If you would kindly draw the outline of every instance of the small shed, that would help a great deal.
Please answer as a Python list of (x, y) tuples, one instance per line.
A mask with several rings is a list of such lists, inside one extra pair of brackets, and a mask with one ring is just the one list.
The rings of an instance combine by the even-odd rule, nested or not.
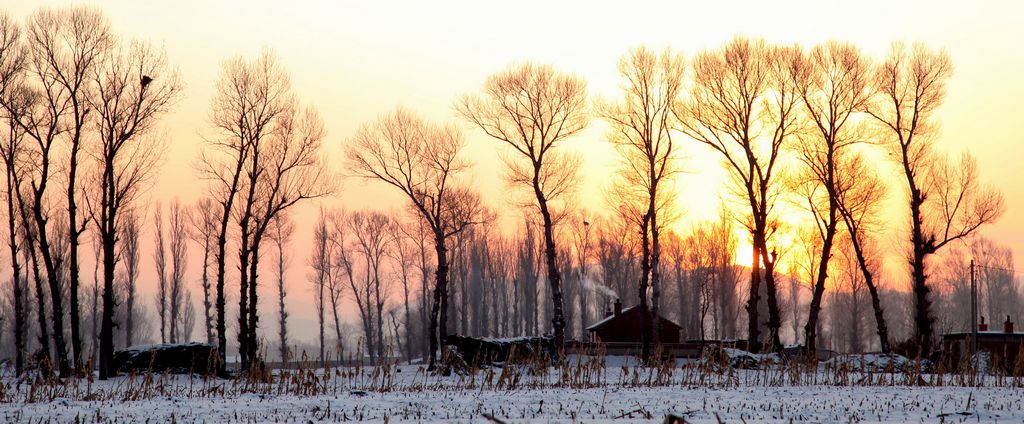
[[(983, 317), (977, 333), (977, 343), (978, 351), (990, 353), (994, 365), (1003, 367), (1007, 371), (1012, 373), (1021, 372), (1018, 368), (1018, 361), (1023, 361), (1022, 354), (1024, 350), (1024, 332), (1015, 332), (1013, 323), (1008, 316), (1001, 331), (989, 331)], [(955, 364), (970, 357), (972, 346), (972, 332), (957, 332), (943, 335), (943, 348), (948, 358)]]
[[(646, 310), (637, 305), (623, 310), (621, 300), (615, 300), (614, 309), (607, 312), (605, 318), (587, 327), (592, 342), (613, 343), (640, 343), (643, 314)], [(658, 331), (655, 342), (664, 344), (680, 342), (680, 334), (681, 326), (661, 316), (657, 316), (658, 324)]]

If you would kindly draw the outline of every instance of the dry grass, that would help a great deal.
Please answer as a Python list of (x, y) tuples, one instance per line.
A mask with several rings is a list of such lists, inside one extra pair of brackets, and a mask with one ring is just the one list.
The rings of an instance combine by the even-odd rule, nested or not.
[[(941, 365), (930, 371), (917, 362), (901, 369), (861, 371), (864, 367), (843, 363), (836, 365), (796, 360), (748, 369), (737, 369), (721, 357), (710, 356), (704, 359), (677, 364), (668, 359), (648, 366), (610, 366), (603, 348), (598, 349), (554, 365), (542, 357), (482, 368), (466, 368), (449, 376), (428, 372), (423, 366), (415, 368), (412, 376), (406, 375), (412, 368), (394, 362), (327, 368), (303, 358), (294, 369), (266, 370), (229, 379), (206, 376), (185, 376), (147, 372), (120, 377), (116, 384), (99, 384), (90, 377), (55, 380), (31, 375), (0, 380), (0, 403), (22, 403), (51, 402), (58, 399), (89, 401), (135, 401), (161, 397), (186, 399), (230, 398), (246, 394), (312, 396), (348, 394), (364, 392), (483, 391), (507, 391), (562, 388), (583, 389), (624, 387), (700, 387), (717, 388), (805, 386), (889, 386), (1024, 387), (1024, 358), (1015, 365), (1012, 373), (995, 365), (987, 374), (972, 363), (962, 363), (950, 370)], [(359, 363), (359, 359), (348, 357), (348, 363)]]

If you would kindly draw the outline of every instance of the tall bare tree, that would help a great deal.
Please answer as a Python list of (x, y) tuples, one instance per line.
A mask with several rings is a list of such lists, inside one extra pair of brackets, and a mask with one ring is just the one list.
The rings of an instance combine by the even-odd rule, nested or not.
[(459, 113), (490, 136), (507, 145), (513, 152), (507, 161), (511, 183), (529, 188), (535, 200), (543, 225), (545, 252), (545, 263), (552, 299), (552, 324), (556, 345), (561, 346), (564, 340), (564, 326), (561, 274), (558, 267), (554, 228), (559, 210), (555, 204), (574, 187), (577, 177), (576, 159), (559, 151), (562, 142), (583, 130), (588, 125), (586, 86), (582, 79), (556, 72), (552, 66), (540, 66), (527, 63), (512, 67), (489, 78), (483, 86), (484, 94), (479, 96), (464, 96), (456, 106)]
[(326, 362), (325, 346), (325, 317), (326, 307), (325, 290), (329, 289), (329, 280), (331, 273), (331, 266), (330, 237), (327, 218), (322, 209), (314, 231), (314, 247), (309, 263), (313, 270), (310, 278), (316, 291), (315, 304), (317, 310), (319, 335), (319, 360), (322, 366)]
[(186, 332), (191, 333), (191, 328), (185, 329), (184, 325), (190, 321), (185, 312), (186, 304), (191, 301), (184, 279), (187, 266), (186, 245), (188, 236), (187, 232), (188, 210), (182, 206), (178, 199), (174, 199), (171, 203), (169, 225), (169, 250), (171, 257), (171, 267), (169, 277), (169, 312), (168, 317), (170, 329), (168, 337), (171, 343), (178, 343), (186, 340), (182, 339)]
[(412, 295), (416, 293), (413, 284), (414, 269), (416, 265), (416, 243), (421, 242), (412, 236), (412, 224), (396, 221), (391, 242), (393, 246), (391, 250), (391, 257), (396, 266), (395, 274), (402, 287), (403, 302), (402, 307), (403, 311), (402, 328), (404, 334), (400, 335), (396, 333), (395, 337), (401, 337), (406, 359), (411, 364), (413, 357), (413, 321), (411, 310)]
[(27, 297), (23, 290), (24, 282), (19, 258), (21, 247), (18, 242), (18, 230), (20, 225), (16, 211), (20, 207), (18, 203), (21, 185), (19, 168), (23, 167), (24, 130), (19, 127), (13, 114), (20, 114), (24, 112), (24, 96), (18, 101), (20, 88), (18, 79), (24, 67), (25, 56), (20, 49), (20, 28), (6, 12), (0, 12), (0, 97), (3, 104), (9, 106), (2, 109), (6, 124), (0, 152), (4, 163), (6, 180), (5, 195), (7, 217), (8, 245), (10, 250), (12, 295), (13, 296), (15, 368), (16, 375), (21, 375), (24, 370), (24, 361), (26, 330), (25, 304)]
[(259, 100), (276, 100), (278, 88), (265, 75), (261, 78), (253, 72), (261, 68), (251, 67), (240, 57), (224, 63), (217, 85), (217, 93), (211, 103), (210, 120), (217, 135), (203, 140), (210, 148), (202, 151), (198, 166), (204, 178), (211, 182), (210, 196), (217, 204), (217, 234), (215, 258), (216, 296), (215, 300), (217, 341), (220, 371), (225, 371), (227, 344), (225, 281), (226, 277), (226, 251), (232, 213), (242, 186), (243, 167), (246, 163), (251, 145), (250, 138), (263, 133), (267, 118), (262, 115), (269, 112), (269, 105)]
[(800, 52), (790, 56), (789, 70), (810, 125), (797, 147), (800, 159), (805, 164), (798, 178), (807, 188), (807, 205), (813, 217), (821, 243), (807, 320), (804, 327), (806, 351), (812, 356), (816, 349), (818, 321), (829, 272), (829, 260), (833, 257), (832, 249), (842, 221), (840, 212), (839, 161), (849, 153), (851, 146), (864, 140), (864, 133), (856, 123), (855, 114), (864, 109), (870, 97), (869, 82), (870, 65), (853, 45), (836, 42), (829, 42), (815, 47), (807, 54)]
[(356, 175), (366, 179), (378, 180), (398, 189), (408, 198), (411, 208), (424, 220), (432, 236), (436, 258), (435, 283), (430, 318), (430, 344), (429, 369), (434, 370), (439, 336), (443, 344), (446, 335), (448, 275), (450, 262), (448, 241), (477, 221), (480, 208), (479, 196), (458, 184), (457, 177), (469, 165), (458, 156), (463, 144), (463, 137), (453, 125), (439, 126), (427, 122), (407, 111), (400, 109), (392, 113), (381, 117), (375, 123), (364, 125), (345, 148), (350, 170)]
[(167, 257), (164, 224), (164, 220), (161, 206), (158, 203), (154, 209), (154, 227), (155, 233), (154, 242), (155, 244), (153, 253), (154, 267), (157, 277), (157, 291), (155, 301), (159, 321), (160, 343), (167, 343), (169, 330), (167, 327), (168, 317), (169, 290), (167, 276)]
[(980, 183), (975, 160), (965, 153), (957, 164), (951, 164), (949, 159), (933, 151), (938, 125), (933, 115), (944, 100), (946, 82), (953, 71), (949, 55), (942, 51), (933, 51), (918, 43), (909, 49), (905, 45), (897, 43), (892, 48), (886, 60), (875, 68), (873, 82), (876, 97), (867, 112), (875, 118), (887, 135), (884, 140), (901, 171), (901, 177), (905, 180), (910, 222), (910, 246), (909, 259), (914, 297), (914, 354), (925, 356), (932, 354), (934, 338), (931, 291), (927, 279), (926, 259), (950, 243), (969, 236), (985, 224), (995, 221), (1004, 211), (1002, 196), (997, 190)]
[(734, 184), (735, 194), (749, 206), (750, 211), (743, 223), (750, 232), (752, 240), (752, 263), (747, 311), (748, 317), (748, 339), (752, 350), (758, 351), (761, 345), (758, 312), (760, 284), (765, 283), (768, 299), (769, 350), (780, 348), (779, 332), (781, 321), (774, 270), (777, 250), (768, 244), (777, 229), (774, 208), (779, 191), (780, 155), (795, 129), (797, 97), (786, 67), (795, 49), (767, 45), (763, 40), (753, 40), (737, 37), (720, 49), (700, 53), (693, 62), (693, 86), (682, 122), (687, 135), (722, 155)]
[(99, 159), (100, 181), (96, 186), (100, 191), (99, 212), (96, 218), (100, 238), (103, 244), (104, 294), (104, 315), (101, 336), (100, 372), (102, 379), (112, 374), (108, 367), (113, 355), (113, 319), (115, 314), (114, 281), (116, 271), (118, 230), (121, 212), (132, 205), (147, 187), (155, 173), (163, 148), (162, 140), (152, 134), (159, 121), (168, 111), (181, 89), (178, 73), (168, 64), (165, 52), (144, 43), (121, 43), (109, 49), (102, 62), (91, 76), (96, 89), (89, 105), (94, 112), (99, 141), (96, 154)]
[(240, 274), (239, 319), (239, 352), (243, 369), (248, 369), (258, 353), (256, 331), (258, 325), (257, 298), (259, 250), (272, 218), (300, 202), (329, 193), (319, 150), (324, 133), (323, 123), (314, 108), (301, 109), (291, 89), (290, 77), (271, 51), (264, 51), (259, 57), (252, 60), (237, 58), (226, 63), (212, 107), (211, 119), (218, 133), (218, 139), (207, 140), (222, 153), (221, 157), (206, 155), (201, 159), (203, 171), (213, 182), (223, 213), (218, 237), (217, 290), (218, 335), (222, 358), (226, 347), (223, 292), (225, 268), (225, 253), (230, 219), (233, 214), (239, 229), (239, 247), (238, 254)]
[[(132, 346), (136, 340), (136, 318), (139, 312), (136, 305), (137, 299), (137, 286), (140, 269), (140, 262), (141, 256), (139, 243), (142, 230), (139, 214), (134, 207), (122, 211), (117, 239), (121, 241), (119, 255), (125, 266), (124, 290), (125, 342), (127, 346)], [(102, 242), (100, 254), (102, 255)]]
[[(78, 161), (88, 109), (87, 96), (90, 74), (110, 42), (109, 25), (98, 11), (80, 7), (61, 9), (42, 9), (32, 14), (25, 25), (24, 48), (26, 53), (21, 83), (28, 100), (24, 113), (8, 114), (33, 142), (29, 162), (34, 164), (29, 181), (31, 187), (30, 206), (35, 246), (43, 262), (50, 291), (57, 364), (61, 375), (68, 375), (72, 368), (67, 357), (67, 347), (64, 337), (64, 307), (62, 274), (68, 274), (72, 351), (75, 369), (81, 366), (81, 336), (80, 332), (78, 248), (79, 238), (85, 227), (78, 216), (76, 200)], [(69, 149), (67, 172), (67, 226), (54, 229), (47, 226), (52, 214), (46, 193), (52, 174), (58, 170), (56, 163), (60, 142), (67, 142)], [(50, 230), (67, 234), (69, 243), (68, 253), (69, 271), (64, 271), (65, 263), (57, 259), (59, 246), (51, 241)], [(4, 107), (10, 113), (13, 105), (7, 98)]]
[(384, 355), (383, 313), (389, 290), (386, 283), (384, 272), (385, 262), (392, 248), (391, 237), (395, 230), (393, 221), (384, 213), (367, 211), (358, 211), (348, 215), (345, 224), (350, 238), (338, 240), (339, 246), (338, 252), (351, 292), (359, 310), (364, 331), (367, 353), (370, 358), (379, 361)]
[(214, 246), (216, 242), (217, 226), (216, 206), (211, 198), (204, 197), (194, 205), (190, 214), (192, 229), (190, 233), (193, 241), (202, 246), (203, 252), (203, 259), (201, 285), (203, 292), (204, 326), (207, 343), (214, 344), (216, 339), (215, 329), (212, 286), (210, 276), (210, 269)]
[(287, 364), (290, 358), (288, 344), (287, 319), (289, 315), (287, 311), (285, 302), (287, 291), (286, 287), (285, 276), (290, 256), (284, 250), (290, 244), (295, 228), (294, 222), (285, 215), (276, 215), (271, 221), (269, 236), (277, 251), (277, 257), (275, 262), (278, 297), (278, 322), (279, 352), (282, 364)]
[(231, 215), (235, 214), (240, 232), (239, 255), (240, 282), (239, 347), (243, 368), (247, 368), (255, 357), (256, 350), (258, 264), (260, 244), (273, 217), (300, 202), (329, 193), (319, 150), (324, 133), (323, 124), (313, 108), (300, 109), (291, 90), (290, 78), (271, 51), (264, 51), (260, 57), (250, 61), (240, 58), (229, 61), (225, 66), (212, 107), (212, 120), (220, 138), (208, 141), (223, 153), (222, 157), (204, 156), (202, 161), (205, 174), (213, 181), (222, 210), (217, 246), (217, 315), (218, 339), (222, 360), (226, 347), (224, 304), (225, 251)]
[[(69, 312), (74, 366), (78, 369), (82, 369), (79, 298), (79, 240), (86, 227), (78, 215), (78, 176), (80, 152), (84, 143), (83, 137), (90, 108), (87, 97), (91, 84), (90, 78), (112, 44), (112, 37), (107, 19), (98, 10), (80, 7), (53, 10), (43, 9), (31, 15), (27, 26), (30, 54), (37, 74), (46, 88), (48, 103), (54, 107), (62, 96), (64, 104), (58, 107), (64, 108), (62, 130), (67, 132), (68, 152), (67, 181), (67, 228), (69, 240), (68, 262), (70, 302)], [(45, 259), (50, 253), (43, 253), (44, 262), (51, 262)], [(53, 321), (56, 325), (62, 320), (56, 317)], [(45, 227), (45, 222), (38, 222), (38, 226)], [(48, 267), (48, 273), (56, 270)], [(47, 237), (40, 235), (41, 241)], [(41, 248), (48, 243), (40, 243)]]
[(254, 181), (251, 177), (248, 184), (257, 183), (258, 189), (249, 193), (254, 196), (247, 198), (246, 203), (253, 202), (249, 265), (247, 289), (249, 305), (245, 308), (248, 314), (246, 351), (251, 363), (257, 353), (258, 301), (257, 295), (260, 248), (275, 217), (286, 212), (297, 203), (327, 195), (332, 189), (327, 185), (326, 172), (320, 156), (320, 145), (325, 133), (323, 123), (315, 109), (309, 108), (300, 111), (294, 105), (278, 117), (277, 128), (274, 136), (264, 140), (252, 149), (251, 164), (262, 163), (262, 169), (250, 169), (249, 175), (260, 174)]
[[(623, 165), (619, 173), (624, 180), (628, 190), (637, 191), (643, 203), (640, 208), (641, 262), (641, 276), (638, 290), (641, 308), (644, 312), (642, 322), (642, 359), (650, 359), (652, 334), (657, 334), (656, 319), (651, 319), (658, 314), (660, 291), (660, 258), (661, 254), (660, 233), (670, 216), (659, 215), (671, 201), (671, 178), (679, 172), (678, 159), (679, 150), (673, 137), (679, 128), (678, 117), (683, 114), (681, 100), (685, 62), (682, 56), (667, 49), (659, 55), (643, 47), (632, 50), (620, 59), (618, 69), (623, 81), (624, 98), (621, 102), (603, 107), (600, 114), (611, 126), (610, 142), (621, 152)], [(648, 296), (650, 296), (650, 312), (648, 312)]]
[(882, 180), (867, 167), (867, 162), (862, 155), (853, 154), (842, 157), (838, 164), (837, 181), (838, 209), (850, 238), (850, 243), (865, 284), (870, 294), (880, 349), (883, 353), (889, 353), (891, 349), (889, 332), (882, 305), (877, 275), (880, 268), (879, 261), (872, 248), (874, 236), (882, 225), (880, 218), (882, 202), (886, 194), (886, 188)]

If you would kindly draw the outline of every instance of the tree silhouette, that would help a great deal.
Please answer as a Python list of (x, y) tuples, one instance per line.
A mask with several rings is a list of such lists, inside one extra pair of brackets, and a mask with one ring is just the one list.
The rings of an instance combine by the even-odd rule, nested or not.
[(899, 166), (905, 184), (910, 215), (910, 242), (909, 263), (911, 268), (915, 323), (913, 354), (927, 356), (932, 353), (934, 338), (931, 291), (927, 278), (926, 259), (953, 241), (964, 239), (1000, 216), (1003, 211), (1003, 200), (999, 191), (980, 184), (976, 164), (971, 156), (964, 154), (956, 166), (932, 149), (938, 130), (933, 114), (943, 102), (945, 95), (945, 84), (953, 69), (947, 53), (933, 51), (918, 43), (909, 49), (897, 42), (892, 48), (886, 60), (875, 68), (873, 82), (876, 98), (867, 110), (887, 135), (883, 140), (893, 158)]
[(398, 189), (407, 197), (411, 207), (426, 223), (433, 239), (437, 263), (433, 299), (430, 316), (430, 343), (429, 369), (435, 369), (438, 338), (444, 343), (446, 335), (448, 283), (450, 261), (448, 241), (479, 220), (479, 196), (458, 184), (457, 177), (469, 165), (458, 156), (463, 146), (462, 135), (452, 126), (438, 126), (427, 122), (407, 111), (399, 109), (392, 113), (381, 117), (372, 124), (363, 125), (346, 147), (349, 169), (356, 175), (366, 179), (378, 180)]
[(748, 315), (748, 337), (751, 350), (758, 351), (760, 346), (758, 312), (759, 286), (763, 282), (767, 289), (769, 314), (768, 322), (770, 350), (780, 348), (779, 331), (781, 322), (774, 271), (777, 257), (776, 248), (768, 246), (778, 226), (773, 210), (779, 191), (779, 158), (795, 129), (797, 97), (793, 85), (786, 72), (787, 59), (796, 53), (794, 49), (771, 46), (762, 41), (737, 37), (721, 49), (702, 52), (693, 62), (694, 82), (682, 121), (685, 134), (722, 155), (738, 196), (749, 206), (750, 212), (744, 224), (752, 236), (752, 263), (747, 311)]
[(577, 179), (578, 164), (574, 158), (560, 153), (558, 147), (567, 139), (577, 134), (587, 126), (585, 82), (577, 77), (558, 73), (551, 66), (526, 64), (507, 69), (490, 77), (484, 84), (482, 96), (463, 96), (456, 106), (457, 111), (465, 118), (480, 128), (488, 135), (504, 143), (513, 152), (506, 162), (509, 169), (508, 176), (513, 184), (527, 187), (535, 199), (543, 224), (546, 269), (552, 300), (552, 324), (556, 345), (561, 346), (564, 340), (563, 298), (554, 229), (558, 212), (554, 204), (573, 188)]

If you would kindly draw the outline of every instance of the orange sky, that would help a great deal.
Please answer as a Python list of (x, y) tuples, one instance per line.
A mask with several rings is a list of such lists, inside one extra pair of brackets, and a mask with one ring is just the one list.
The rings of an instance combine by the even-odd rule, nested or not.
[[(1024, 253), (1024, 188), (1019, 183), (1024, 137), (1018, 127), (1021, 101), (1024, 97), (1024, 31), (1020, 23), (1024, 2), (994, 1), (979, 7), (962, 2), (898, 2), (894, 1), (824, 2), (666, 2), (662, 3), (618, 2), (605, 6), (583, 1), (348, 2), (336, 1), (113, 1), (77, 2), (96, 5), (105, 12), (118, 34), (166, 45), (170, 61), (179, 67), (186, 86), (182, 97), (164, 123), (171, 140), (160, 178), (152, 192), (152, 200), (166, 201), (176, 196), (191, 203), (204, 189), (192, 171), (202, 134), (209, 134), (207, 113), (222, 61), (236, 55), (255, 56), (263, 46), (273, 48), (292, 75), (294, 88), (302, 102), (318, 107), (329, 131), (324, 145), (335, 171), (340, 171), (341, 146), (360, 124), (402, 105), (436, 121), (455, 120), (452, 103), (458, 95), (478, 91), (486, 76), (522, 59), (545, 63), (586, 78), (593, 97), (617, 97), (616, 60), (629, 48), (643, 43), (656, 49), (669, 44), (689, 57), (703, 48), (716, 48), (737, 34), (808, 46), (830, 39), (852, 42), (873, 58), (881, 58), (894, 40), (918, 41), (949, 51), (955, 68), (945, 105), (938, 113), (944, 127), (940, 148), (954, 153), (968, 148), (977, 158), (984, 180), (997, 184), (1005, 194), (1007, 210), (1001, 221), (985, 230), (986, 236)], [(690, 172), (680, 180), (680, 202), (686, 212), (680, 226), (716, 215), (722, 173), (718, 158), (695, 144), (689, 144), (684, 167)], [(581, 203), (600, 211), (606, 177), (616, 164), (615, 154), (603, 137), (604, 126), (598, 123), (567, 145), (585, 152)], [(305, 283), (305, 265), (316, 204), (301, 209), (291, 278), (298, 288), (292, 290), (293, 323), (300, 338), (312, 339), (314, 317)], [(461, 121), (467, 132), (468, 153), (477, 163), (472, 176), (492, 206), (507, 205), (496, 144)], [(342, 190), (324, 204), (389, 209), (400, 207), (398, 195), (380, 186), (349, 179)], [(40, 5), (64, 5), (70, 2), (7, 0), (3, 8), (22, 18)], [(198, 257), (190, 262), (190, 272), (198, 273)], [(149, 253), (144, 251), (143, 262), (149, 268)], [(1016, 267), (1024, 269), (1019, 253)]]

